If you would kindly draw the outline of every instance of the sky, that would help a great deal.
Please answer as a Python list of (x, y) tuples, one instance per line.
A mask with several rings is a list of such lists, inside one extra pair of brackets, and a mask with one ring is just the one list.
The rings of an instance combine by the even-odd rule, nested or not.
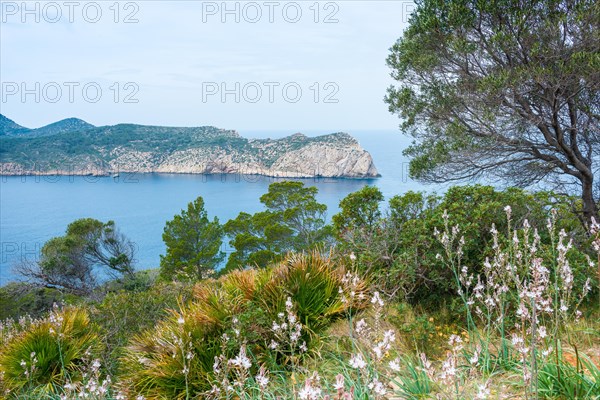
[(0, 49), (1, 113), (26, 127), (35, 128), (67, 117), (77, 117), (96, 125), (107, 125), (125, 122), (153, 125), (178, 126), (210, 125), (241, 131), (302, 131), (398, 130), (399, 119), (389, 113), (383, 99), (386, 89), (392, 82), (385, 60), (392, 45), (401, 35), (414, 4), (408, 1), (252, 1), (151, 1), (79, 1), (1, 2)]

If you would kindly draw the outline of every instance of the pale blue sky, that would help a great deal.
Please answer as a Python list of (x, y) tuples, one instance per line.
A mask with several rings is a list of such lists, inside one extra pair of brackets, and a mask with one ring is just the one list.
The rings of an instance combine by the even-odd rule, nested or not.
[[(247, 2), (227, 2), (228, 9), (238, 6), (240, 22), (236, 23), (234, 14), (222, 15), (222, 2), (156, 1), (119, 2), (118, 24), (114, 22), (115, 12), (113, 1), (99, 2), (102, 14), (97, 23), (88, 22), (95, 18), (96, 7), (83, 0), (72, 11), (61, 1), (57, 1), (63, 17), (56, 23), (47, 22), (56, 18), (56, 10), (45, 2), (29, 3), (30, 14), (24, 13), (20, 2), (2, 2), (2, 21), (0, 27), (0, 67), (3, 92), (0, 104), (2, 113), (24, 126), (36, 127), (67, 117), (78, 117), (97, 125), (127, 122), (158, 125), (185, 126), (211, 125), (238, 130), (337, 131), (360, 129), (397, 129), (398, 119), (389, 114), (383, 100), (386, 87), (392, 82), (385, 61), (388, 50), (406, 26), (407, 15), (413, 8), (412, 3), (403, 1), (354, 1), (318, 2), (319, 22), (315, 23), (315, 2), (258, 2), (246, 7)], [(91, 83), (101, 88), (103, 94), (95, 104), (83, 98), (82, 86)], [(235, 82), (239, 82), (240, 103), (235, 102), (234, 94), (227, 95), (224, 103), (219, 94), (222, 84), (235, 91)], [(126, 82), (133, 82), (140, 90), (134, 97), (139, 103), (124, 103), (125, 97), (135, 87), (123, 88)], [(38, 104), (33, 93), (21, 98), (23, 82), (41, 97)], [(127, 24), (122, 21), (130, 12), (140, 22)], [(73, 103), (68, 100), (68, 82), (74, 82)], [(61, 87), (62, 97), (55, 103), (50, 102), (56, 95), (56, 86)], [(296, 103), (291, 103), (299, 86), (303, 94)], [(255, 104), (248, 101), (256, 98), (258, 85), (263, 95)], [(255, 4), (263, 14), (256, 23), (249, 22), (257, 17)], [(291, 23), (296, 17), (297, 3), (302, 13), (297, 23)], [(115, 100), (115, 81), (120, 84), (119, 97)], [(273, 89), (273, 103), (269, 102), (269, 84)], [(338, 103), (323, 102), (328, 94)], [(327, 15), (339, 22), (323, 23)], [(95, 98), (95, 88), (91, 87), (88, 95)], [(287, 101), (282, 89), (288, 83)], [(269, 10), (275, 22), (269, 22)], [(317, 85), (319, 89), (317, 103), (315, 97)], [(210, 90), (219, 92), (210, 96)]]

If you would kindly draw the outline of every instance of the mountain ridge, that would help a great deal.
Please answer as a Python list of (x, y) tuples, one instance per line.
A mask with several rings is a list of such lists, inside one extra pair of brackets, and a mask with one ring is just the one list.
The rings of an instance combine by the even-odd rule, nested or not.
[(379, 176), (371, 156), (351, 135), (341, 132), (313, 137), (298, 133), (280, 139), (246, 139), (236, 131), (209, 126), (193, 127), (171, 127), (148, 125), (126, 124), (94, 126), (80, 119), (70, 118), (35, 129), (24, 128), (3, 115), (0, 128), (5, 131), (6, 125), (12, 133), (0, 135), (0, 175), (107, 175), (123, 172), (185, 173), (200, 174), (220, 173), (288, 177), (337, 177), (370, 178)]
[(0, 114), (0, 136), (19, 136), (23, 135), (30, 136), (43, 136), (66, 132), (76, 131), (94, 128), (95, 126), (83, 120), (72, 117), (63, 119), (38, 128), (28, 128), (16, 123), (16, 122), (2, 114)]

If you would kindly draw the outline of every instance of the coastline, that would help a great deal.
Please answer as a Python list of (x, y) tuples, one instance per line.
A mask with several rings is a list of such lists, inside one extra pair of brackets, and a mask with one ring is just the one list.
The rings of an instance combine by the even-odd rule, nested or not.
[(146, 174), (169, 175), (220, 175), (243, 176), (257, 176), (273, 178), (310, 179), (316, 178), (325, 179), (340, 179), (369, 180), (381, 178), (382, 174), (357, 176), (347, 175), (338, 175), (306, 174), (287, 172), (289, 173), (258, 173), (254, 172), (248, 173), (234, 171), (226, 172), (205, 172), (173, 171), (105, 171), (100, 172), (84, 171), (67, 171), (61, 170), (39, 171), (28, 171), (10, 173), (0, 170), (0, 177), (26, 177), (49, 176), (69, 176), (92, 177), (117, 177), (121, 174)]

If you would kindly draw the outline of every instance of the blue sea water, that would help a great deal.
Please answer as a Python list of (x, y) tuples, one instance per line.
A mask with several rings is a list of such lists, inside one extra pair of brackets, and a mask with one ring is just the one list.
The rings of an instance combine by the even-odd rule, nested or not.
[[(222, 224), (242, 211), (253, 213), (262, 209), (259, 198), (276, 179), (267, 177), (230, 175), (146, 174), (122, 174), (118, 177), (81, 177), (65, 176), (43, 177), (0, 177), (0, 285), (19, 279), (12, 270), (14, 265), (24, 259), (35, 260), (41, 247), (48, 239), (63, 234), (67, 224), (78, 218), (91, 217), (104, 221), (114, 220), (117, 225), (137, 246), (136, 267), (140, 269), (153, 268), (159, 266), (159, 255), (165, 252), (161, 236), (165, 222), (181, 211), (191, 201), (200, 195), (204, 198), (209, 217), (217, 216)], [(318, 200), (327, 205), (329, 218), (338, 211), (339, 201), (348, 194), (368, 185), (378, 186), (387, 198), (411, 190), (435, 190), (410, 180), (407, 175), (408, 160), (402, 156), (402, 151), (410, 142), (397, 131), (349, 131), (371, 154), (382, 177), (375, 179), (302, 179), (305, 184), (315, 186), (319, 189)], [(253, 133), (240, 132), (245, 136), (252, 137)], [(230, 251), (228, 245), (224, 245), (224, 251)]]

